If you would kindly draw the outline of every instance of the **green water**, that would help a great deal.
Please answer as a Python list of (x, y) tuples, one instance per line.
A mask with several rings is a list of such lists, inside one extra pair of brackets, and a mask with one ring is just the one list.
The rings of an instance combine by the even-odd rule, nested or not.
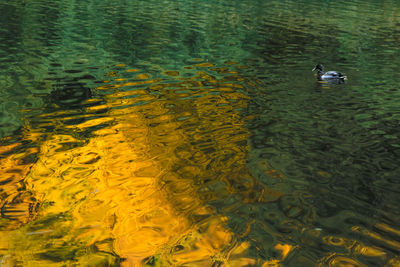
[[(0, 83), (1, 191), (0, 252), (4, 266), (134, 266), (138, 263), (159, 266), (272, 266), (348, 266), (400, 266), (400, 260), (400, 176), (400, 46), (400, 2), (388, 1), (171, 1), (61, 1), (0, 1)], [(131, 188), (124, 183), (110, 189), (81, 184), (109, 174), (92, 174), (103, 167), (96, 165), (100, 158), (109, 160), (128, 155), (103, 147), (96, 152), (91, 144), (118, 140), (120, 132), (125, 137), (114, 144), (127, 143), (125, 149), (144, 156), (129, 160), (133, 164), (152, 162), (153, 169), (145, 172), (156, 183), (174, 217), (189, 221), (187, 228), (179, 226), (176, 234), (139, 253), (128, 241), (118, 241), (130, 237), (129, 223), (118, 225), (135, 217), (121, 211), (139, 194), (137, 187), (118, 201), (107, 195), (123, 195), (119, 188)], [(206, 232), (203, 218), (224, 218), (218, 223), (231, 238), (224, 246), (209, 245), (209, 254), (177, 260), (173, 251), (200, 251), (197, 243), (189, 238)], [(339, 85), (318, 82), (311, 69), (318, 63), (345, 74), (349, 80)], [(108, 214), (92, 222), (83, 215), (91, 206), (80, 207), (98, 191), (107, 196), (107, 206), (96, 214)], [(87, 225), (104, 225), (112, 209), (117, 227), (110, 227), (95, 234), (84, 234)], [(72, 158), (84, 155), (79, 148), (91, 155), (87, 165), (75, 164)], [(80, 170), (79, 174), (67, 175), (70, 165)], [(54, 167), (47, 160), (60, 157)], [(64, 176), (78, 179), (66, 184)], [(225, 243), (213, 236), (210, 243)], [(246, 249), (239, 253), (239, 244), (246, 244)], [(107, 139), (111, 128), (116, 138)], [(150, 201), (143, 210), (155, 205)], [(129, 168), (125, 161), (120, 168)]]

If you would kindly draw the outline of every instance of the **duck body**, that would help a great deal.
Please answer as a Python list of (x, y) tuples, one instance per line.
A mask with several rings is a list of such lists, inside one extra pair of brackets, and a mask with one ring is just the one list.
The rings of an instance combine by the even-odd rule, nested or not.
[(336, 84), (344, 83), (344, 82), (347, 78), (346, 76), (339, 72), (335, 71), (331, 71), (325, 72), (323, 71), (323, 67), (321, 64), (317, 64), (313, 70), (313, 71), (317, 71), (317, 79), (320, 81), (326, 81), (330, 83), (338, 83)]

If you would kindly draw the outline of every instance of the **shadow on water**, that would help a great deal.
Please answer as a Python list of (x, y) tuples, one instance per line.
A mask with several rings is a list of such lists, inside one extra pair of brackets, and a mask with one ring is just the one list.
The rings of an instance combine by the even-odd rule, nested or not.
[(91, 97), (91, 92), (90, 88), (86, 87), (84, 83), (79, 81), (88, 77), (78, 77), (76, 78), (55, 79), (56, 85), (55, 83), (54, 88), (49, 97), (50, 103), (57, 105), (66, 109), (73, 109), (80, 108), (83, 102), (87, 100)]

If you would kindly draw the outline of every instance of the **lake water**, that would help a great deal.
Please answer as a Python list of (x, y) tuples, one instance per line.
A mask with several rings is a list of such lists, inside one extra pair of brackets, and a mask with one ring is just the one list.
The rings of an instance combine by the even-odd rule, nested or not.
[[(4, 266), (368, 266), (400, 266), (400, 45), (400, 3), (396, 1), (276, 1), (225, 1), (151, 0), (77, 1), (18, 0), (0, 2), (0, 264)], [(348, 79), (344, 84), (319, 83), (311, 69), (318, 63), (347, 75)]]

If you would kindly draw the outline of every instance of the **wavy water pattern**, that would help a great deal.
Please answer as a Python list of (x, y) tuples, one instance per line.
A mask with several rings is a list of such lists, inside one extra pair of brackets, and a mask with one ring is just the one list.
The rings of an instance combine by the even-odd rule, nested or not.
[[(395, 1), (196, 1), (179, 0), (175, 1), (78, 1), (19, 0), (0, 3), (0, 209), (0, 266), (371, 266), (400, 266), (399, 191), (399, 128), (400, 124), (398, 54), (400, 4)], [(316, 81), (311, 70), (318, 63), (343, 72), (349, 77), (345, 84), (330, 84)]]

